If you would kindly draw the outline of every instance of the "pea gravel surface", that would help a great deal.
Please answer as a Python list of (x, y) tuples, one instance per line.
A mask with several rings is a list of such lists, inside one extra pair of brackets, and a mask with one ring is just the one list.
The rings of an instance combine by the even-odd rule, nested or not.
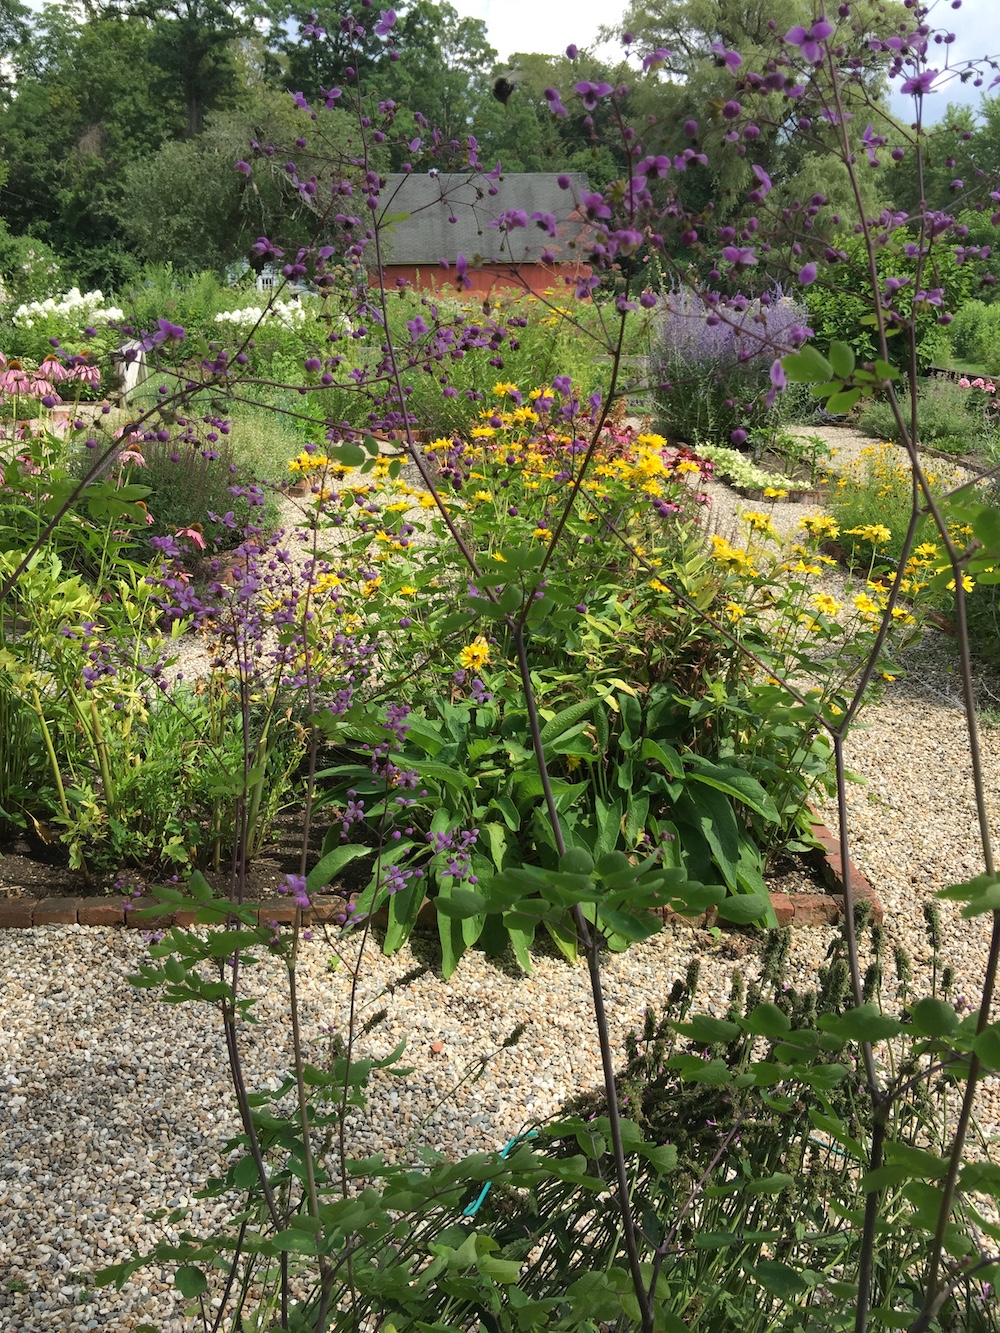
[[(133, 1329), (150, 1321), (166, 1333), (198, 1328), (164, 1270), (148, 1266), (122, 1289), (94, 1289), (93, 1272), (173, 1234), (145, 1215), (156, 1208), (192, 1207), (185, 1225), (199, 1231), (228, 1215), (230, 1201), (198, 1201), (194, 1196), (225, 1163), (224, 1144), (238, 1130), (220, 1021), (204, 1008), (165, 1005), (127, 982), (148, 948), (138, 931), (52, 926), (1, 933), (0, 1047), (0, 1333)], [(363, 1016), (384, 1007), (387, 1016), (359, 1045), (358, 1054), (383, 1057), (405, 1037), (407, 1077), (374, 1076), (367, 1112), (351, 1124), (351, 1154), (409, 1155), (420, 1144), (452, 1155), (499, 1148), (529, 1120), (551, 1114), (572, 1094), (597, 1086), (600, 1068), (586, 970), (542, 951), (531, 976), (472, 952), (449, 983), (431, 968), (405, 979), (433, 957), (434, 941), (418, 938), (389, 960), (370, 942), (361, 963), (359, 992)], [(884, 902), (889, 945), (907, 948), (923, 981), (931, 964), (921, 907), (939, 888), (982, 871), (953, 641), (929, 630), (849, 740), (847, 763), (860, 782), (849, 785), (851, 853)], [(719, 939), (689, 928), (672, 927), (606, 962), (605, 985), (612, 1036), (618, 1050), (649, 1004), (658, 1007), (694, 957), (701, 962), (700, 1009), (723, 1012), (734, 970), (750, 975), (760, 954), (760, 937), (734, 932)], [(319, 935), (301, 945), (299, 981), (307, 1059), (323, 1062), (332, 1032), (344, 1030), (350, 1004), (350, 960), (359, 946)], [(258, 1024), (240, 1030), (249, 1087), (278, 1087), (290, 1060), (284, 968), (271, 960), (245, 973), (246, 992), (256, 997)], [(986, 960), (987, 921), (962, 922), (955, 906), (944, 903), (944, 957), (957, 971), (956, 993), (974, 1000)], [(788, 983), (812, 986), (834, 933), (828, 927), (794, 930)], [(1000, 730), (985, 730), (982, 739), (992, 836), (1000, 837)], [(983, 1087), (979, 1114), (988, 1138), (1000, 1135), (1000, 1096), (994, 1079)], [(996, 682), (981, 680), (982, 703), (995, 705)], [(517, 1046), (503, 1050), (503, 1042), (521, 1022), (526, 1028)], [(890, 1004), (895, 983), (889, 967), (885, 991)], [(836, 827), (835, 809), (823, 809), (827, 822)], [(461, 1082), (485, 1061), (480, 1077)]]

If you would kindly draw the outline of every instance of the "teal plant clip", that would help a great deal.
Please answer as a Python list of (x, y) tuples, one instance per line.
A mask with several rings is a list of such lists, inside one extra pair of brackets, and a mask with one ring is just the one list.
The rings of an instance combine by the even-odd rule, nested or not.
[[(465, 1207), (462, 1213), (462, 1217), (474, 1218), (486, 1198), (491, 1187), (492, 1181), (487, 1181), (484, 1185), (477, 1198)], [(538, 1131), (533, 1129), (517, 1135), (510, 1139), (499, 1155), (501, 1160), (506, 1159), (513, 1148), (523, 1141), (528, 1141), (538, 1136)]]

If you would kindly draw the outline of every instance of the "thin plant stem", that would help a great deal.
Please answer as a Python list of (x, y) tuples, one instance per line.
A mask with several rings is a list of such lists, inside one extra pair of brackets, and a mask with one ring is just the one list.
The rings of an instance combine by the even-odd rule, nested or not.
[[(640, 1308), (643, 1333), (653, 1333), (653, 1304), (651, 1295), (647, 1295), (639, 1253), (637, 1232), (631, 1210), (629, 1184), (622, 1137), (614, 1063), (600, 972), (600, 932), (591, 930), (579, 903), (572, 908), (574, 924), (586, 956), (608, 1108), (609, 1132), (617, 1184), (618, 1203), (633, 1286)], [(535, 757), (554, 840), (560, 857), (565, 854), (566, 848), (544, 752), (538, 715), (522, 627), (518, 624), (513, 633), (520, 677)]]

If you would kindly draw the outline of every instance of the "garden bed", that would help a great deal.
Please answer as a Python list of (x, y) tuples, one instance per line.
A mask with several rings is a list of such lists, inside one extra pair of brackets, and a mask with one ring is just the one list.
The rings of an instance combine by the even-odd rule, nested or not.
[[(80, 893), (80, 873), (31, 855), (31, 848), (21, 839), (0, 863), (0, 904), (0, 929), (60, 924), (133, 926), (149, 930), (190, 924), (195, 914), (185, 909), (151, 918), (134, 916), (135, 909), (154, 907), (157, 901), (147, 890), (161, 879), (137, 875), (121, 876), (107, 884), (106, 894)], [(838, 839), (824, 825), (817, 823), (813, 830), (821, 846), (808, 854), (784, 856), (767, 880), (778, 926), (827, 925), (842, 919), (844, 908), (843, 866)], [(296, 910), (287, 898), (275, 896), (278, 885), (298, 869), (299, 861), (294, 841), (271, 845), (254, 861), (248, 873), (245, 902), (257, 907), (259, 921), (292, 924)], [(326, 893), (315, 896), (312, 908), (302, 913), (304, 925), (336, 922), (363, 884), (350, 876)], [(852, 891), (856, 900), (869, 902), (873, 921), (882, 922), (883, 908), (868, 879), (852, 864)], [(727, 924), (717, 920), (714, 909), (690, 919), (668, 910), (663, 918), (684, 926), (707, 927)], [(426, 900), (417, 925), (432, 928), (437, 920), (433, 905)], [(209, 873), (205, 876), (219, 892), (227, 892), (228, 876)], [(297, 823), (291, 817), (285, 821), (290, 831)]]

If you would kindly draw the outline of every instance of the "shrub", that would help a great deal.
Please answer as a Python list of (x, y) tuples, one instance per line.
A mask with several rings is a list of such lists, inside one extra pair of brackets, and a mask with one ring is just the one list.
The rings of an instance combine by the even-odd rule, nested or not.
[(956, 312), (949, 329), (956, 358), (967, 363), (972, 363), (989, 374), (1000, 375), (1000, 305), (988, 305), (980, 300), (970, 300), (962, 304)]
[[(956, 383), (940, 376), (919, 381), (917, 393), (918, 440), (948, 453), (967, 454), (981, 451), (993, 432), (993, 409), (988, 397), (982, 392), (972, 390), (968, 380)], [(889, 403), (883, 399), (867, 402), (861, 412), (859, 425), (864, 432), (879, 439), (900, 443), (900, 433)], [(909, 420), (910, 400), (907, 394), (900, 399), (905, 420)]]
[(746, 303), (740, 311), (727, 310), (722, 315), (684, 288), (664, 296), (651, 363), (652, 378), (659, 386), (655, 398), (661, 429), (671, 437), (693, 443), (726, 444), (743, 440), (752, 425), (780, 421), (783, 405), (771, 403), (769, 372), (774, 359), (800, 345), (809, 335), (807, 310), (782, 292)]

